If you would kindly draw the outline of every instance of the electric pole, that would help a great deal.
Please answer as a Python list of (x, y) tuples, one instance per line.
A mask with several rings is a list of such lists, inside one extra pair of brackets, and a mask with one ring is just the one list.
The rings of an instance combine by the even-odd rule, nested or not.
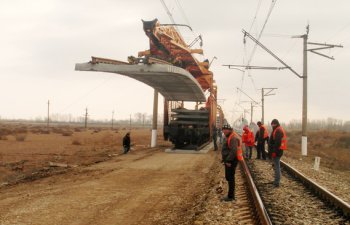
[(112, 112), (112, 122), (111, 120), (112, 124), (112, 129), (113, 131), (114, 121), (114, 109)]
[[(293, 38), (303, 38), (303, 75), (300, 75), (266, 47), (247, 32), (244, 30), (241, 31), (244, 33), (244, 37), (248, 37), (282, 64), (285, 66), (283, 67), (271, 67), (255, 66), (233, 65), (225, 65), (231, 67), (243, 67), (246, 69), (288, 69), (298, 77), (303, 79), (303, 93), (302, 116), (302, 147), (301, 151), (302, 155), (307, 156), (307, 75), (307, 51), (311, 52), (330, 59), (334, 60), (334, 58), (315, 51), (322, 50), (337, 47), (344, 47), (341, 45), (337, 45), (322, 43), (307, 42), (308, 38), (309, 29), (309, 25), (307, 25), (306, 30), (306, 34), (297, 36), (293, 36)], [(311, 49), (307, 49), (307, 44), (323, 46), (324, 47), (320, 47)]]
[[(263, 88), (261, 89), (262, 91), (262, 114), (261, 123), (264, 124), (264, 97), (267, 96), (275, 95), (275, 93), (270, 93), (274, 90), (278, 88)], [(267, 90), (267, 92), (266, 93), (263, 91)]]
[(260, 104), (257, 102), (247, 94), (239, 88), (237, 86), (237, 90), (238, 90), (248, 97), (249, 98), (251, 99), (250, 104), (251, 102), (251, 108), (250, 119), (250, 123), (253, 123), (253, 106), (254, 108), (253, 104), (254, 102), (257, 106), (258, 105)]
[(49, 129), (49, 128), (50, 116), (49, 118), (50, 112), (49, 114), (50, 110), (49, 111), (50, 107), (50, 104), (49, 99), (47, 105), (48, 105), (47, 116), (47, 129)]
[[(307, 114), (307, 100), (308, 102), (307, 91), (308, 84), (307, 80), (308, 76), (307, 52), (309, 51), (318, 55), (334, 60), (334, 57), (331, 57), (315, 51), (318, 50), (322, 50), (337, 47), (344, 47), (341, 45), (334, 45), (332, 44), (308, 42), (309, 26), (310, 25), (307, 25), (306, 30), (306, 34), (297, 36), (293, 36), (293, 38), (303, 38), (303, 76), (300, 78), (303, 78), (303, 94), (302, 115), (302, 155), (307, 156), (307, 123), (308, 119)], [(322, 46), (324, 47), (321, 47), (308, 49), (308, 44)]]
[(85, 120), (85, 126), (84, 126), (86, 130), (87, 126), (88, 114), (88, 110), (86, 107)]
[(129, 129), (131, 132), (131, 113), (129, 116)]
[(145, 125), (145, 114), (142, 115), (142, 119), (143, 123), (142, 121), (143, 125), (143, 129)]
[[(254, 107), (256, 107), (257, 106), (255, 102), (253, 101), (240, 101), (243, 102), (249, 102), (250, 104), (250, 123), (248, 124), (252, 124), (253, 122)], [(244, 111), (248, 111), (246, 110), (244, 109)]]
[(253, 122), (253, 109), (254, 105), (253, 107), (253, 102), (251, 102), (251, 111), (250, 124), (254, 123)]
[(303, 92), (302, 111), (302, 155), (308, 156), (307, 155), (307, 99), (308, 101), (307, 92), (307, 46), (307, 42), (309, 30), (309, 24), (306, 28), (306, 34), (302, 35), (303, 41), (303, 88)]

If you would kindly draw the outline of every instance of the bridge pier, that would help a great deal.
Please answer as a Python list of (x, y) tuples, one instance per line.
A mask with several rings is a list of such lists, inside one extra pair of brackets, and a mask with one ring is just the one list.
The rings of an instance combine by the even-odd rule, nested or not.
[(155, 88), (154, 90), (154, 94), (153, 111), (153, 117), (152, 128), (151, 145), (152, 148), (157, 146), (157, 127), (158, 109), (158, 92)]

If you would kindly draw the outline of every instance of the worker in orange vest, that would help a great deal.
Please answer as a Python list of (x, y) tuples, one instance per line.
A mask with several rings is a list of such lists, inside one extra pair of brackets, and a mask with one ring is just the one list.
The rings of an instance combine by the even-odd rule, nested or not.
[(265, 125), (263, 125), (260, 121), (256, 123), (259, 127), (259, 131), (258, 129), (256, 140), (257, 140), (257, 159), (262, 159), (266, 160), (265, 143), (266, 141), (267, 143), (269, 138), (268, 131)]
[(235, 200), (235, 172), (237, 165), (239, 161), (243, 160), (241, 144), (241, 141), (239, 137), (236, 132), (234, 132), (232, 128), (228, 125), (229, 126), (223, 126), (223, 132), (225, 136), (224, 137), (222, 148), (222, 162), (224, 163), (225, 167), (225, 177), (228, 183), (228, 196), (222, 199), (224, 201), (231, 201)]
[(243, 128), (242, 141), (245, 145), (245, 153), (244, 155), (246, 159), (251, 159), (252, 155), (252, 149), (254, 145), (254, 135), (252, 131), (251, 131), (247, 125), (246, 124)]
[(280, 185), (281, 174), (280, 165), (280, 160), (283, 154), (284, 150), (288, 149), (287, 148), (287, 138), (286, 134), (284, 130), (280, 125), (278, 120), (277, 119), (273, 119), (271, 123), (273, 130), (271, 134), (270, 141), (269, 143), (271, 147), (271, 154), (274, 164), (275, 176), (274, 181), (273, 183), (275, 187), (279, 187)]

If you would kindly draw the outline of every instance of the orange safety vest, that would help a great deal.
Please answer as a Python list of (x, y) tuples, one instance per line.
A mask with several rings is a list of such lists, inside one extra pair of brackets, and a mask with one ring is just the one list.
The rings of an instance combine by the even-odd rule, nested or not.
[(242, 135), (242, 142), (249, 146), (254, 146), (254, 141), (255, 141), (253, 132), (249, 130), (247, 131), (249, 132), (244, 132)]
[(236, 133), (233, 131), (228, 138), (227, 143), (229, 149), (230, 147), (230, 143), (232, 138), (235, 137), (239, 140), (237, 148), (237, 152), (236, 156), (239, 161), (242, 161), (243, 160), (242, 149), (241, 141)]
[[(269, 135), (268, 136), (268, 131), (265, 125), (261, 125), (262, 128), (263, 126), (264, 132), (263, 138), (266, 139)], [(260, 130), (259, 131), (260, 133)]]
[(280, 149), (282, 150), (286, 150), (287, 148), (287, 138), (286, 134), (284, 130), (281, 126), (279, 126), (274, 130), (272, 135), (274, 140), (275, 140), (276, 132), (278, 130), (279, 130), (283, 133), (283, 137), (282, 137)]

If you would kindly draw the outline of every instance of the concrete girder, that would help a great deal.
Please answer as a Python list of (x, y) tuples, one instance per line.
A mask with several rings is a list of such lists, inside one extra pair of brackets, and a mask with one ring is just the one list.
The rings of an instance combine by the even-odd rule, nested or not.
[(103, 63), (98, 63), (94, 64), (89, 62), (90, 63), (77, 63), (75, 66), (75, 70), (80, 71), (87, 71), (106, 72), (120, 74), (135, 79), (152, 87), (164, 96), (164, 98), (169, 101), (181, 101), (204, 102), (206, 101), (205, 95), (200, 85), (197, 81), (188, 71), (181, 68), (170, 65), (162, 64), (152, 64), (148, 65), (144, 64), (133, 65), (135, 64), (125, 65), (119, 65)]

